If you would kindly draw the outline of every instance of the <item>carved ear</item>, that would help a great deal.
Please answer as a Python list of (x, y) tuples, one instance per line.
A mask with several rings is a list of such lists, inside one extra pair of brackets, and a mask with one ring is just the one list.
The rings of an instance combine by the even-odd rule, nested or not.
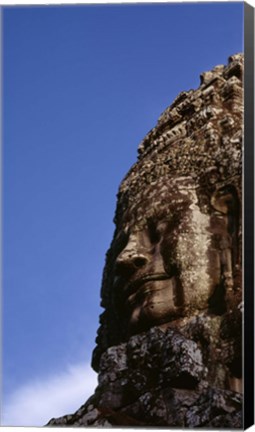
[(211, 204), (215, 209), (224, 214), (232, 214), (236, 212), (237, 210), (237, 195), (234, 187), (230, 186), (226, 186), (214, 192), (213, 196), (211, 198)]

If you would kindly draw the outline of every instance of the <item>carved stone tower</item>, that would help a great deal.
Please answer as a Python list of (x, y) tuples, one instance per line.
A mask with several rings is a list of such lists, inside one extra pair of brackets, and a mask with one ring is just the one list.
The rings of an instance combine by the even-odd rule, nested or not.
[(220, 65), (202, 75), (199, 89), (181, 93), (160, 117), (157, 124), (144, 139), (138, 149), (138, 161), (130, 170), (120, 185), (115, 218), (116, 229), (106, 259), (101, 292), (103, 311), (91, 365), (98, 373), (98, 386), (93, 396), (74, 414), (51, 420), (48, 425), (65, 426), (127, 426), (235, 428), (242, 428), (242, 248), (242, 195), (243, 55), (230, 56), (228, 66)]

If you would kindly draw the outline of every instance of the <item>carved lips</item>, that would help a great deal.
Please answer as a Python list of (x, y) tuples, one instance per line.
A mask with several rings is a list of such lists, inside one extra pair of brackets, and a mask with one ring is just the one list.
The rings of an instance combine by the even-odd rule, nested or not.
[(125, 301), (128, 301), (128, 303), (132, 303), (142, 297), (147, 293), (153, 290), (157, 290), (156, 284), (152, 290), (152, 286), (148, 287), (144, 286), (149, 282), (155, 282), (164, 280), (171, 279), (170, 276), (165, 273), (160, 273), (156, 274), (152, 274), (144, 275), (143, 277), (135, 279), (134, 281), (130, 282), (124, 290), (124, 293)]

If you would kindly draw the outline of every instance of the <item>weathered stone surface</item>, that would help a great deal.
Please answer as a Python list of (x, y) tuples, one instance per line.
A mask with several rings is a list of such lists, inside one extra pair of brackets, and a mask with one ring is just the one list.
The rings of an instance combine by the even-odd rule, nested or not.
[(104, 311), (101, 317), (92, 364), (98, 375), (98, 386), (93, 396), (74, 414), (50, 421), (48, 425), (99, 426), (153, 426), (231, 428), (242, 427), (242, 251), (242, 181), (242, 141), (243, 95), (242, 91), (243, 55), (230, 56), (228, 66), (221, 65), (201, 75), (201, 86), (196, 90), (182, 92), (160, 117), (157, 124), (148, 134), (139, 146), (138, 162), (132, 167), (120, 186), (115, 217), (116, 230), (106, 258), (101, 294)]
[(132, 336), (128, 342), (115, 347), (111, 347), (102, 355), (100, 364), (99, 383), (95, 393), (84, 406), (72, 416), (66, 416), (60, 419), (53, 419), (48, 425), (107, 426), (111, 425), (142, 426), (148, 425), (159, 426), (193, 427), (218, 426), (232, 427), (232, 419), (235, 425), (241, 426), (241, 413), (242, 399), (240, 394), (208, 384), (209, 372), (203, 361), (203, 357), (197, 343), (185, 337), (179, 331), (170, 329), (164, 332), (157, 327), (153, 327), (147, 332)]

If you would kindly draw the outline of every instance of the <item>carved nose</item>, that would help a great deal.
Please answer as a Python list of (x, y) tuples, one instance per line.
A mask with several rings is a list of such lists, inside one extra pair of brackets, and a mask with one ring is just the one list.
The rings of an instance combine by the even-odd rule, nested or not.
[(148, 260), (145, 255), (139, 254), (133, 254), (129, 253), (131, 254), (124, 254), (119, 256), (116, 261), (115, 268), (116, 275), (122, 276), (126, 276), (131, 274), (135, 272), (137, 270), (143, 267), (147, 264)]

